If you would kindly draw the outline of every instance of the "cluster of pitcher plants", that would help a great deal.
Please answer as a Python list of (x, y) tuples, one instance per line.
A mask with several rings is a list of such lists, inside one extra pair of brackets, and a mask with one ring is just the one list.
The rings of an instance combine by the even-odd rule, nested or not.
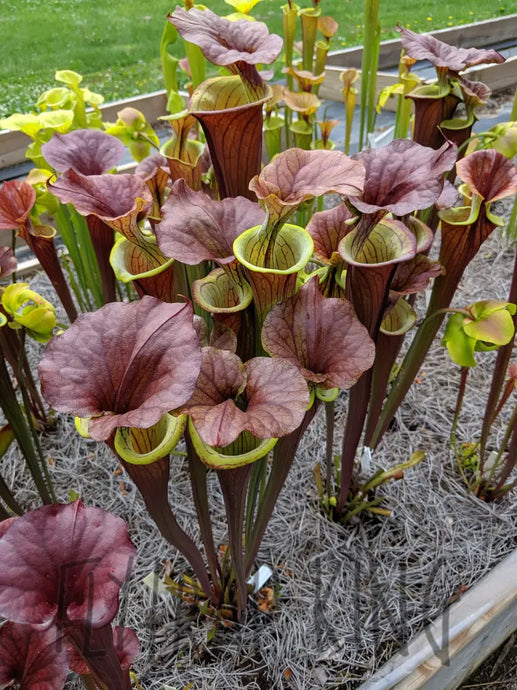
[[(460, 467), (473, 491), (487, 500), (499, 497), (516, 484), (511, 475), (517, 459), (517, 407), (513, 410), (502, 445), (493, 454), (489, 430), (509, 399), (517, 377), (510, 363), (516, 319), (517, 269), (506, 302), (488, 299), (458, 308), (450, 306), (465, 269), (489, 235), (505, 222), (492, 212), (492, 203), (517, 192), (515, 126), (510, 123), (480, 137), (472, 137), (476, 108), (487, 102), (490, 90), (460, 74), (471, 65), (504, 61), (494, 50), (458, 49), (401, 28), (406, 78), (415, 60), (428, 59), (437, 69), (437, 81), (401, 91), (400, 102), (415, 104), (412, 136), (349, 156), (332, 145), (329, 123), (319, 123), (322, 137), (314, 137), (318, 87), (335, 23), (317, 7), (301, 11), (291, 1), (284, 8), (284, 40), (242, 13), (225, 19), (199, 7), (175, 8), (161, 42), (169, 99), (171, 138), (163, 145), (139, 111), (124, 109), (117, 123), (101, 129), (99, 96), (80, 86), (81, 76), (69, 71), (57, 75), (66, 86), (51, 90), (39, 101), (40, 113), (10, 118), (10, 124), (34, 135), (29, 154), (37, 166), (26, 181), (6, 182), (0, 190), (0, 229), (16, 231), (35, 253), (54, 286), (72, 325), (56, 323), (55, 308), (21, 282), (1, 287), (0, 332), (0, 377), (6, 426), (0, 439), (0, 452), (12, 437), (18, 438), (45, 506), (25, 515), (1, 476), (0, 614), (10, 620), (1, 629), (0, 684), (53, 678), (51, 687), (62, 688), (68, 667), (83, 675), (87, 687), (130, 688), (129, 666), (139, 650), (133, 632), (111, 627), (117, 611), (119, 590), (130, 571), (135, 554), (122, 521), (99, 508), (56, 504), (36, 429), (49, 427), (48, 413), (25, 354), (25, 336), (48, 343), (38, 367), (42, 396), (53, 411), (74, 415), (79, 434), (108, 445), (139, 491), (149, 513), (163, 537), (186, 558), (195, 576), (177, 589), (195, 597), (212, 616), (242, 618), (261, 541), (304, 434), (321, 406), (326, 408), (327, 444), (316, 476), (324, 511), (341, 523), (362, 512), (387, 514), (376, 488), (423, 459), (423, 452), (400, 458), (397, 466), (368, 478), (354, 472), (360, 445), (373, 449), (378, 446), (448, 314), (444, 343), (462, 370), (452, 439), (456, 434), (468, 373), (478, 351), (499, 348), (480, 441)], [(170, 456), (183, 442), (201, 540), (198, 545), (179, 523), (169, 499)], [(222, 552), (213, 536), (207, 474), (216, 474), (227, 511), (228, 547)], [(178, 90), (177, 61), (167, 49), (181, 36), (189, 59), (180, 65), (192, 78), (187, 108)], [(341, 390), (349, 391), (342, 447), (335, 461), (334, 402)], [(275, 64), (283, 47), (289, 90), (269, 86), (258, 66)], [(54, 242), (56, 230), (41, 219), (51, 213), (67, 245), (74, 269), (63, 267)], [(0, 251), (0, 279), (16, 276), (16, 261), (10, 248)], [(127, 144), (138, 162), (134, 172), (115, 174)], [(417, 328), (416, 296), (432, 284), (428, 308)], [(301, 65), (296, 64), (294, 34), (299, 16), (302, 22)], [(396, 363), (407, 332), (417, 330), (399, 368)], [(408, 108), (399, 107), (398, 130), (408, 132)], [(441, 239), (437, 261), (429, 257), (437, 233)], [(205, 79), (207, 61), (223, 72)], [(340, 202), (324, 211), (327, 194)], [(345, 85), (347, 108), (354, 92)], [(12, 375), (24, 394), (20, 403)]]

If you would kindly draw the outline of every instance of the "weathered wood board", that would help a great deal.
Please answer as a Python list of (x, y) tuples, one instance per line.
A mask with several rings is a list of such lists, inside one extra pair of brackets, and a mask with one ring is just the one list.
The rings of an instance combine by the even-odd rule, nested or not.
[[(115, 122), (117, 118), (117, 112), (126, 107), (132, 107), (141, 111), (149, 122), (155, 124), (159, 116), (166, 114), (167, 97), (165, 90), (118, 101), (101, 106), (104, 122)], [(4, 168), (19, 164), (25, 160), (25, 152), (32, 139), (20, 132), (2, 131), (0, 135), (0, 168)]]
[(362, 684), (359, 690), (455, 690), (517, 627), (517, 549), (491, 571), (438, 619), (412, 640), (369, 680)]

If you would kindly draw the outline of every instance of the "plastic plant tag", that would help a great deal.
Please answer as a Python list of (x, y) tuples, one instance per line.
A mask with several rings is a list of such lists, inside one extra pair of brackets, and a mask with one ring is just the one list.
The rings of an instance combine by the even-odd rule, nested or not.
[(368, 134), (368, 144), (370, 148), (378, 148), (385, 145), (390, 143), (394, 138), (395, 127), (393, 126), (388, 128), (388, 129), (377, 135), (373, 133)]
[(494, 472), (497, 466), (498, 456), (497, 451), (492, 451), (488, 456), (485, 462), (484, 469), (484, 473), (485, 478), (490, 479)]
[(247, 582), (247, 584), (253, 586), (253, 593), (255, 594), (266, 584), (273, 574), (272, 569), (267, 565), (261, 565), (255, 573), (251, 576)]
[(364, 446), (362, 455), (361, 456), (361, 473), (367, 477), (370, 473), (371, 469), (372, 453), (372, 449), (367, 446)]
[(144, 584), (152, 591), (153, 595), (157, 595), (164, 601), (168, 601), (170, 598), (170, 593), (169, 591), (156, 573), (151, 572), (143, 578), (142, 578), (141, 582)]

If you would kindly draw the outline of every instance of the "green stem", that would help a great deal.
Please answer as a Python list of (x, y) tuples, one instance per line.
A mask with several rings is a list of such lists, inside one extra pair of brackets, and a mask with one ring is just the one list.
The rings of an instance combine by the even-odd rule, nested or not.
[(375, 24), (373, 45), (370, 59), (368, 81), (368, 110), (367, 133), (368, 134), (374, 131), (377, 113), (376, 106), (376, 96), (377, 74), (380, 45), (380, 24), (378, 20), (378, 8), (379, 2), (376, 0), (377, 6), (375, 10), (376, 16), (372, 23)]
[(268, 455), (267, 455), (253, 463), (248, 487), (248, 491), (246, 505), (245, 528), (245, 545), (250, 541), (252, 532), (256, 506), (261, 496), (267, 475), (268, 461)]
[[(505, 487), (504, 486), (506, 481), (509, 477), (515, 465), (517, 458), (517, 432), (516, 428), (517, 416), (516, 414), (517, 410), (517, 405), (508, 426), (511, 434), (511, 440), (506, 461), (495, 488), (495, 492), (499, 495), (504, 492)], [(506, 487), (507, 489), (515, 486), (515, 482), (509, 486), (511, 487)]]
[(82, 256), (84, 259), (83, 264), (85, 271), (85, 275), (87, 282), (87, 286), (93, 296), (97, 308), (100, 308), (105, 303), (102, 291), (102, 283), (98, 263), (93, 246), (89, 230), (85, 218), (76, 211), (74, 207), (69, 205), (66, 209), (69, 215), (72, 228)]
[(332, 481), (333, 455), (334, 430), (335, 426), (334, 409), (334, 401), (325, 403), (326, 423), (326, 490), (328, 498), (332, 496), (332, 489), (333, 485)]
[[(16, 239), (17, 235), (15, 230), (13, 230), (11, 236), (11, 249), (13, 253), (14, 254), (15, 254), (16, 244)], [(16, 271), (14, 271), (11, 276), (11, 282), (14, 283), (16, 282)]]
[(290, 127), (292, 123), (293, 119), (293, 113), (291, 109), (285, 104), (284, 114), (285, 122), (285, 141), (286, 149), (289, 149), (291, 146), (291, 132)]
[(376, 473), (373, 477), (360, 487), (360, 494), (366, 496), (369, 492), (374, 490), (382, 484), (384, 484), (396, 478), (407, 469), (413, 467), (423, 461), (425, 457), (425, 451), (415, 451), (407, 462), (401, 463), (390, 469), (385, 471), (381, 470)]
[(493, 465), (491, 472), (489, 481), (492, 480), (493, 476), (495, 472), (499, 466), (503, 454), (506, 450), (508, 443), (516, 425), (517, 421), (517, 404), (513, 411), (505, 432), (502, 443), (500, 444), (496, 459)]
[[(48, 487), (52, 502), (56, 503), (57, 501), (49, 471), (48, 466), (43, 453), (39, 438), (34, 425), (31, 413), (30, 399), (28, 394), (24, 370), (24, 362), (26, 361), (25, 348), (25, 332), (21, 330), (20, 337), (20, 357), (18, 363), (18, 367), (17, 376), (30, 432), (39, 458), (39, 462)], [(44, 494), (39, 493), (43, 501), (48, 495), (45, 490)]]
[(45, 406), (39, 393), (36, 382), (35, 382), (30, 365), (27, 358), (25, 350), (23, 350), (20, 354), (22, 358), (21, 369), (24, 376), (24, 384), (29, 396), (31, 403), (30, 410), (34, 416), (45, 424), (48, 424), (48, 418)]
[(364, 10), (365, 22), (365, 36), (362, 59), (361, 74), (361, 102), (360, 123), (359, 150), (363, 149), (367, 134), (373, 130), (373, 124), (375, 120), (375, 93), (380, 39), (379, 8), (379, 0), (365, 0)]
[[(4, 413), (6, 420), (11, 426), (22, 451), (41, 498), (46, 505), (53, 502), (41, 471), (44, 461), (38, 454), (32, 440), (32, 433), (29, 427), (30, 423), (19, 404), (14, 389), (5, 361), (3, 352), (0, 346), (0, 389), (2, 393), (0, 400), (0, 405)], [(23, 384), (19, 385), (23, 391)]]
[(461, 411), (465, 395), (467, 381), (469, 373), (469, 367), (462, 367), (461, 370), (460, 379), (454, 416), (450, 436), (450, 444), (454, 449), (456, 446), (456, 433), (459, 421)]
[[(0, 474), (0, 496), (9, 509), (15, 514), (19, 516), (23, 514), (23, 510), (15, 498), (6, 482)], [(5, 517), (11, 517), (8, 513)]]
[(394, 139), (403, 138), (407, 138), (408, 134), (411, 115), (411, 100), (405, 97), (405, 93), (398, 96), (398, 101), (396, 114), (394, 135)]
[(194, 90), (206, 79), (206, 63), (203, 54), (198, 46), (184, 40), (184, 45), (186, 56), (187, 56), (192, 77), (192, 84)]
[(86, 274), (85, 259), (82, 254), (75, 235), (75, 232), (65, 205), (59, 204), (54, 214), (54, 218), (59, 232), (67, 248), (69, 256), (74, 266), (77, 277), (87, 309), (91, 311), (93, 308), (88, 291), (88, 284)]
[[(480, 442), (480, 471), (482, 474), (484, 466), (486, 446), (492, 425), (500, 411), (505, 401), (504, 394), (501, 397), (501, 392), (503, 388), (506, 373), (511, 357), (514, 345), (513, 338), (508, 344), (499, 348), (497, 354), (493, 372), (491, 384), (485, 407)], [(517, 250), (515, 254), (513, 273), (509, 293), (508, 302), (515, 303), (517, 299)], [(517, 325), (517, 313), (512, 318), (515, 328)], [(516, 207), (514, 203), (514, 211)]]
[(509, 241), (513, 242), (517, 241), (517, 196), (516, 194), (514, 201), (512, 209), (506, 228), (506, 236)]
[(517, 120), (517, 88), (515, 92), (514, 100), (510, 117), (510, 121), (512, 121), (513, 122)]
[(380, 496), (370, 501), (364, 500), (343, 516), (343, 521), (347, 521), (364, 510), (374, 507), (379, 506), (384, 500), (384, 496)]
[(63, 255), (63, 265), (65, 270), (67, 274), (68, 280), (73, 291), (81, 312), (83, 312), (91, 310), (91, 304), (89, 309), (86, 303), (85, 304), (83, 293), (80, 288), (74, 275), (70, 264), (72, 259), (67, 255)]
[[(29, 389), (29, 395), (31, 402), (29, 410), (33, 414), (35, 418), (45, 423), (49, 422), (48, 420), (45, 407), (42, 401), (32, 374), (30, 366), (25, 353), (21, 346), (21, 342), (18, 331), (5, 328), (0, 331), (0, 350), (2, 348), (5, 358), (16, 375), (20, 364), (19, 360), (22, 359), (22, 367), (25, 374), (25, 384)], [(0, 314), (2, 310), (0, 306)]]
[(172, 93), (178, 93), (177, 68), (179, 60), (169, 52), (169, 46), (173, 44), (177, 41), (178, 35), (177, 30), (167, 19), (165, 24), (160, 43), (160, 60), (168, 99)]

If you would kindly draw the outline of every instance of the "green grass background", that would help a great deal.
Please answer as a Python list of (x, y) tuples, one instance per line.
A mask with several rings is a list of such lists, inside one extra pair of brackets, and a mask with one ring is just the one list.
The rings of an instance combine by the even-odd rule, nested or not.
[[(52, 76), (57, 69), (74, 69), (85, 76), (84, 84), (103, 94), (108, 101), (157, 90), (163, 88), (159, 62), (159, 42), (167, 12), (175, 6), (174, 0), (107, 0), (0, 0), (0, 118), (15, 112), (28, 112), (42, 91), (56, 85)], [(380, 0), (382, 39), (395, 36), (394, 26), (398, 22), (420, 32), (517, 13), (517, 0)], [(333, 49), (362, 43), (364, 0), (321, 0), (322, 13), (332, 15), (339, 23), (339, 31), (333, 42)], [(253, 15), (267, 23), (270, 31), (281, 33), (281, 6), (285, 0), (263, 0), (255, 8)], [(221, 0), (204, 0), (208, 7), (221, 14), (229, 13), (233, 10)], [(310, 0), (298, 1), (299, 6), (311, 6)]]

